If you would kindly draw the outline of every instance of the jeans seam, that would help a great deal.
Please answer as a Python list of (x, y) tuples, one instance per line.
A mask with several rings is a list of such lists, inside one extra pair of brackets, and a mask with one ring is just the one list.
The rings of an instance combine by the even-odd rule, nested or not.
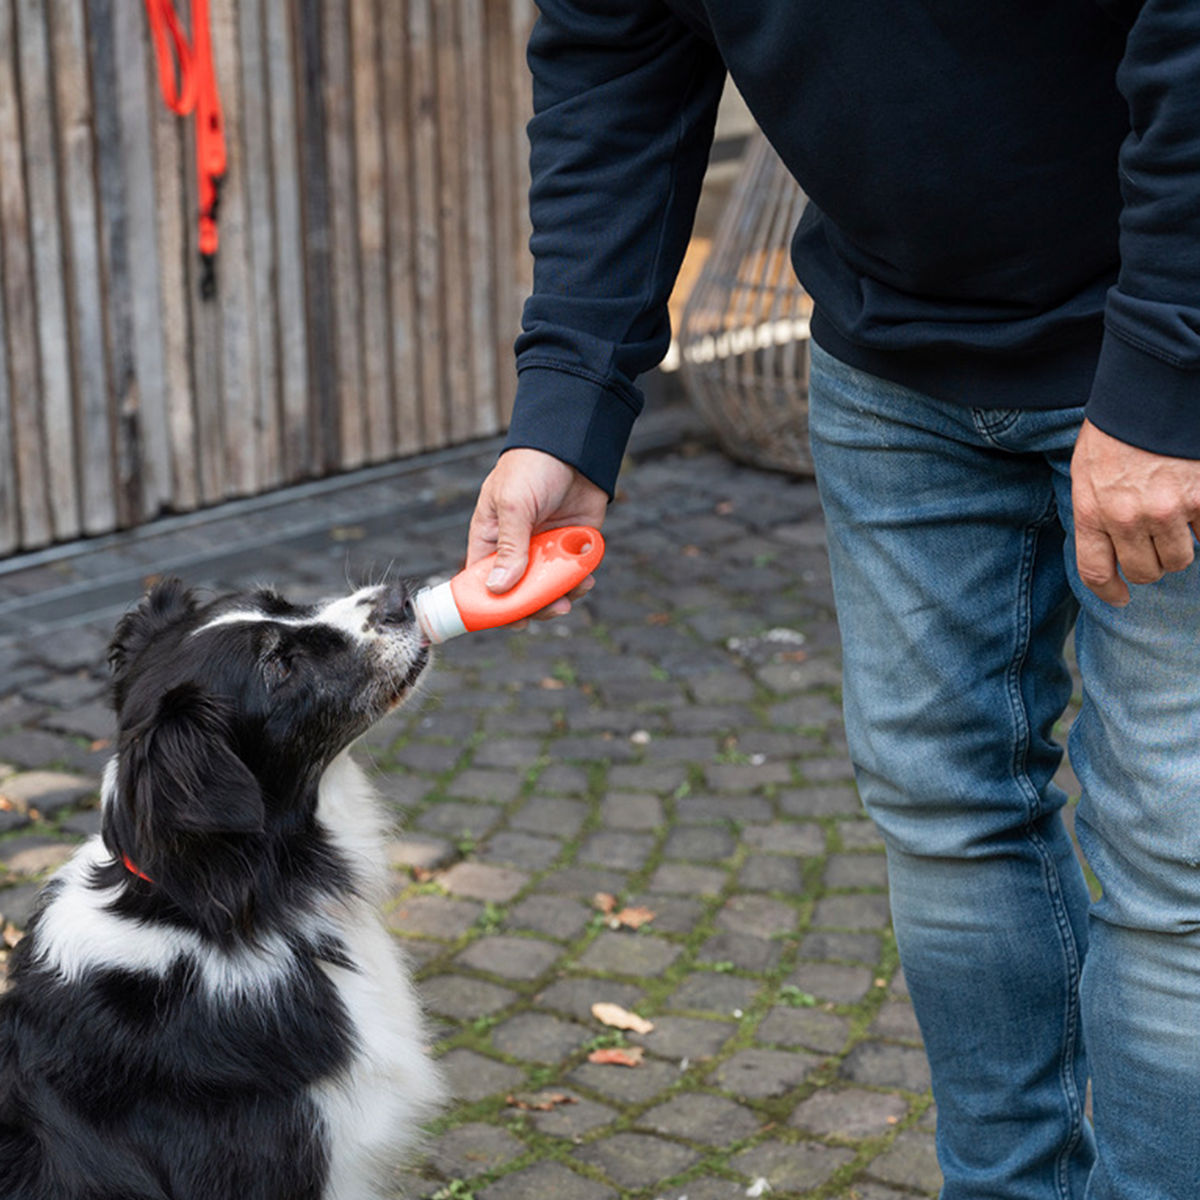
[(1028, 773), (1028, 755), (1030, 743), (1030, 724), (1027, 709), (1021, 694), (1020, 680), (1027, 660), (1032, 630), (1031, 607), (1032, 570), (1041, 533), (1056, 517), (1056, 505), (1052, 498), (1041, 517), (1027, 528), (1019, 574), (1018, 609), (1015, 615), (1017, 635), (1007, 680), (1011, 714), (1015, 732), (1013, 757), (1011, 763), (1014, 780), (1025, 794), (1029, 804), (1029, 817), (1024, 832), (1026, 839), (1039, 855), (1067, 970), (1067, 995), (1063, 1037), (1059, 1060), (1059, 1077), (1070, 1120), (1070, 1133), (1060, 1150), (1055, 1165), (1056, 1184), (1061, 1200), (1070, 1200), (1068, 1163), (1083, 1135), (1083, 1109), (1073, 1076), (1072, 1063), (1078, 1042), (1080, 1019), (1079, 985), (1081, 968), (1053, 857), (1034, 824), (1042, 814), (1039, 795)]
[[(1019, 418), (1020, 412), (1014, 409), (992, 410), (974, 408), (971, 410), (973, 423), (978, 433), (993, 445), (999, 445), (998, 437), (1012, 428)], [(1000, 411), (997, 419), (990, 419), (988, 414)]]

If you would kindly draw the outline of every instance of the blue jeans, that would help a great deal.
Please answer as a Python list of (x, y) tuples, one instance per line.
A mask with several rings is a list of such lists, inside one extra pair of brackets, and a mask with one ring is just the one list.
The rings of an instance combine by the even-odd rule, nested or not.
[[(933, 1071), (944, 1200), (1192, 1200), (1200, 1196), (1200, 565), (1134, 591), (1128, 608), (1109, 608), (1079, 583), (1074, 560), (1069, 462), (1082, 411), (983, 410), (944, 403), (855, 370), (814, 349), (810, 389), (811, 440), (826, 517), (844, 660), (844, 710), (860, 792), (887, 845), (894, 931)], [(1060, 815), (1066, 796), (1053, 780), (1062, 752), (1053, 731), (1073, 691), (1063, 646), (1073, 626), (1085, 698), (1070, 735), (1071, 762), (1084, 790), (1075, 825), (1082, 848), (1104, 891), (1093, 905)], [(1094, 1130), (1083, 1114), (1088, 1076), (1093, 1088)]]

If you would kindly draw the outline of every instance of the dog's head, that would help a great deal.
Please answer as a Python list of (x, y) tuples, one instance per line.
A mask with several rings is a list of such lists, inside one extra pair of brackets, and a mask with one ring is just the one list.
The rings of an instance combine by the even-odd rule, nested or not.
[(323, 605), (296, 607), (272, 591), (260, 590), (205, 602), (175, 579), (158, 584), (119, 624), (111, 647), (112, 693), (118, 728), (116, 776), (105, 805), (105, 839), (116, 856), (127, 856), (152, 878), (180, 855), (196, 856), (200, 838), (207, 854), (217, 853), (216, 843), (262, 834), (269, 837), (312, 820), (320, 777), (332, 759), (412, 691), (429, 660), (428, 646), (416, 623), (405, 587), (397, 583), (367, 588)]

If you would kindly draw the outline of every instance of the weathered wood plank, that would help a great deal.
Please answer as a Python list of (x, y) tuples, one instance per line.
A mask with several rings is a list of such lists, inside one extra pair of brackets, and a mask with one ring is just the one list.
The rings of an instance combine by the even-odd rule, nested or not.
[(494, 398), (497, 422), (502, 425), (507, 419), (515, 384), (512, 345), (519, 328), (519, 299), (513, 284), (517, 254), (515, 243), (518, 228), (517, 203), (513, 185), (519, 174), (515, 162), (517, 143), (513, 135), (517, 94), (512, 79), (515, 56), (511, 5), (485, 5), (486, 35), (488, 49), (486, 79), (488, 99), (492, 206), (489, 253), (493, 264), (495, 282), (493, 330), (494, 357), (498, 381)]
[[(14, 431), (14, 416), (4, 351), (7, 340), (5, 301), (2, 288), (0, 289), (0, 430), (5, 435), (0, 437), (0, 557), (11, 553), (20, 545), (19, 508), (19, 492), (16, 465), (15, 439), (10, 431)], [(0, 270), (3, 270), (2, 233), (0, 233)]]
[(165, 383), (158, 295), (157, 244), (153, 234), (155, 209), (141, 9), (107, 0), (92, 0), (87, 9), (95, 143), (100, 252), (106, 286), (104, 310), (108, 365), (109, 403), (113, 427), (113, 471), (118, 525), (127, 526), (152, 518), (170, 498), (170, 470), (164, 406)]
[(467, 294), (466, 158), (471, 148), (463, 99), (465, 84), (458, 0), (434, 0), (436, 59), (439, 165), (441, 281), (438, 311), (444, 352), (444, 382), (442, 394), (438, 398), (446, 440), (459, 443), (469, 437), (474, 424), (471, 399), (472, 363)]
[(333, 320), (330, 332), (336, 346), (335, 406), (338, 418), (339, 467), (346, 470), (361, 466), (367, 460), (363, 376), (361, 286), (356, 227), (357, 216), (355, 158), (355, 141), (349, 0), (324, 0), (323, 89), (331, 246), (331, 296)]
[(95, 133), (95, 166), (99, 231), (99, 255), (106, 287), (103, 308), (112, 408), (112, 471), (117, 523), (125, 526), (134, 523), (141, 514), (140, 491), (142, 459), (136, 410), (136, 375), (133, 346), (132, 290), (129, 277), (129, 224), (126, 207), (118, 77), (112, 0), (94, 0), (88, 12), (92, 116)]
[(9, 393), (11, 439), (12, 483), (6, 490), (16, 508), (4, 525), (15, 527), (22, 547), (42, 546), (52, 540), (54, 533), (47, 489), (48, 473), (40, 418), (41, 404), (31, 232), (23, 166), (24, 155), (18, 90), (15, 15), (10, 5), (0, 5), (0, 288), (3, 292), (6, 337), (0, 343)]
[(487, 31), (483, 0), (459, 0), (460, 49), (463, 103), (462, 114), (465, 184), (463, 198), (465, 212), (464, 311), (461, 315), (471, 350), (471, 372), (464, 398), (464, 436), (476, 437), (494, 433), (498, 427), (497, 397), (498, 389), (496, 346), (496, 270), (491, 251), (494, 191), (488, 86)]
[[(512, 343), (520, 330), (524, 302), (532, 285), (532, 263), (528, 244), (532, 231), (526, 198), (529, 190), (529, 145), (526, 126), (532, 114), (532, 79), (525, 61), (526, 46), (536, 15), (534, 0), (509, 0), (506, 14), (508, 19), (507, 53), (510, 113), (500, 134), (508, 140), (510, 151), (504, 158), (509, 168), (506, 180), (500, 184), (507, 196), (515, 198), (509, 210), (511, 225), (510, 258), (499, 267), (502, 302), (498, 316), (498, 328), (507, 330), (501, 362), (508, 361), (507, 371), (512, 384), (500, 391), (500, 414), (502, 423), (507, 423), (515, 393), (515, 381), (512, 374)], [(503, 71), (504, 58), (497, 53), (495, 60)], [(496, 81), (502, 88), (503, 78)]]
[(388, 0), (380, 7), (385, 123), (387, 250), (391, 338), (391, 370), (394, 452), (401, 455), (414, 453), (423, 446), (421, 423), (421, 358), (419, 342), (417, 284), (417, 232), (415, 186), (415, 161), (410, 116), (416, 95), (410, 85), (407, 7)]
[(299, 125), (300, 185), (303, 205), (304, 255), (309, 345), (309, 373), (314, 440), (314, 463), (320, 474), (337, 468), (339, 453), (338, 415), (336, 409), (337, 344), (334, 332), (329, 174), (323, 133), (326, 117), (321, 78), (325, 60), (323, 0), (300, 0), (294, 7)]
[(268, 80), (275, 236), (275, 278), (278, 318), (284, 479), (297, 481), (313, 472), (313, 438), (309, 396), (308, 339), (305, 306), (305, 263), (303, 251), (304, 234), (301, 207), (302, 184), (297, 153), (296, 62), (290, 12), (292, 6), (265, 0)]
[(216, 504), (227, 497), (227, 464), (222, 395), (222, 317), (219, 300), (219, 273), (217, 296), (207, 299), (202, 296), (203, 269), (199, 251), (199, 199), (196, 166), (196, 134), (194, 116), (179, 120), (184, 132), (183, 189), (185, 200), (184, 232), (186, 251), (184, 263), (185, 297), (190, 313), (190, 350), (200, 493), (202, 504)]
[(426, 449), (446, 444), (448, 424), (445, 401), (444, 342), (441, 318), (443, 278), (439, 241), (443, 232), (440, 218), (441, 188), (441, 135), (438, 107), (436, 31), (434, 21), (434, 4), (449, 0), (409, 0), (408, 57), (410, 96), (408, 116), (413, 146), (411, 165), (415, 198), (414, 213), (416, 308), (416, 332), (419, 357), (419, 406), (421, 417), (420, 445)]
[(53, 536), (61, 540), (79, 535), (81, 528), (79, 505), (78, 467), (68, 308), (56, 150), (54, 92), (46, 7), (41, 0), (16, 0), (19, 76), (31, 246), (35, 278), (36, 330), (40, 359), (41, 408)]
[(262, 0), (243, 0), (238, 4), (242, 102), (238, 116), (243, 154), (240, 173), (244, 176), (248, 217), (247, 249), (251, 286), (251, 304), (256, 326), (256, 377), (253, 387), (257, 415), (255, 435), (259, 490), (277, 487), (283, 477), (277, 304), (272, 282), (277, 268), (272, 199), (270, 120), (272, 98), (267, 78), (268, 69), (264, 54), (266, 40)]
[(157, 295), (162, 318), (165, 392), (164, 396), (174, 507), (185, 511), (196, 508), (203, 500), (200, 475), (195, 392), (190, 348), (193, 334), (189, 262), (195, 237), (187, 232), (194, 223), (184, 173), (193, 171), (192, 160), (186, 153), (183, 122), (166, 108), (160, 97), (158, 83), (152, 76), (148, 50), (142, 49), (147, 56), (146, 101), (150, 113), (156, 202), (155, 229), (158, 272)]
[(253, 300), (253, 287), (250, 275), (250, 240), (242, 117), (245, 109), (241, 85), (240, 36), (235, 0), (212, 0), (210, 14), (213, 61), (225, 119), (227, 166), (220, 188), (216, 302), (220, 315), (221, 396), (225, 467), (225, 495), (230, 496), (250, 495), (262, 490), (257, 456), (258, 442), (257, 362), (259, 319)]
[[(354, 154), (362, 336), (362, 376), (366, 458), (375, 463), (392, 455), (395, 436), (391, 407), (387, 224), (386, 220), (387, 188), (384, 142), (384, 89), (380, 62), (384, 44), (379, 0), (350, 0), (353, 97)], [(395, 17), (381, 17), (389, 23), (397, 22)]]
[(154, 141), (149, 109), (156, 100), (145, 38), (144, 13), (131, 4), (107, 2), (114, 8), (115, 56), (119, 86), (117, 95), (129, 257), (128, 283), (132, 313), (134, 380), (130, 391), (118, 389), (115, 398), (119, 415), (136, 417), (139, 452), (137, 480), (140, 505), (134, 521), (150, 520), (172, 502), (174, 495), (169, 443), (164, 317), (159, 296), (159, 246), (153, 234), (158, 203), (154, 187)]
[(73, 357), (82, 531), (91, 534), (110, 531), (117, 523), (113, 469), (113, 437), (106, 354), (105, 308), (101, 293), (101, 266), (90, 82), (82, 0), (50, 0), (48, 7), (51, 32), (56, 115), (65, 236), (69, 314), (72, 325), (70, 344)]

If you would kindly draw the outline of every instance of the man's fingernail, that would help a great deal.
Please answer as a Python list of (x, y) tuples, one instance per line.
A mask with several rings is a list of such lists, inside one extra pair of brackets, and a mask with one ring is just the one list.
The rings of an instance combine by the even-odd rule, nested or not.
[(487, 579), (486, 585), (489, 589), (493, 589), (503, 584), (506, 576), (503, 569), (497, 567), (492, 570)]

